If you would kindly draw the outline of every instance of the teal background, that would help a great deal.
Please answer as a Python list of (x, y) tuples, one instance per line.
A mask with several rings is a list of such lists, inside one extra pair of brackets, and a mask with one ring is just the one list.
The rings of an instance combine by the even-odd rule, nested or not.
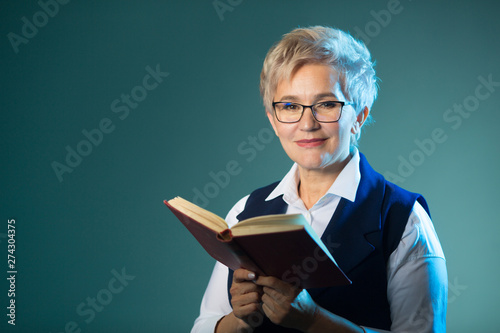
[[(370, 47), (380, 79), (380, 94), (371, 112), (376, 122), (364, 131), (359, 148), (380, 173), (398, 173), (399, 155), (406, 159), (418, 148), (414, 141), (428, 139), (435, 128), (442, 128), (447, 138), (399, 185), (426, 195), (447, 259), (450, 285), (447, 323), (449, 332), (498, 332), (500, 293), (499, 244), (498, 192), (500, 86), (454, 129), (442, 118), (446, 111), (475, 93), (479, 76), (500, 82), (499, 5), (494, 1), (460, 1), (446, 2), (400, 0), (401, 11), (383, 26), (374, 19), (373, 12), (387, 9), (388, 1), (231, 1), (231, 11), (224, 12), (221, 20), (211, 1), (74, 1), (59, 6), (59, 10), (16, 54), (7, 36), (11, 32), (21, 35), (24, 16), (30, 21), (41, 8), (36, 1), (1, 1), (0, 5), (1, 92), (0, 257), (0, 332), (63, 332), (71, 320), (84, 332), (188, 332), (195, 317), (214, 262), (161, 202), (177, 195), (193, 199), (195, 189), (203, 190), (213, 180), (209, 173), (224, 170), (229, 161), (237, 161), (241, 171), (216, 191), (206, 207), (223, 217), (235, 202), (255, 188), (281, 178), (291, 165), (276, 139), (252, 148), (250, 138), (269, 132), (258, 91), (260, 69), (267, 49), (285, 33), (298, 26), (329, 25), (353, 32), (371, 26)], [(67, 145), (74, 149), (84, 137), (81, 130), (94, 130), (103, 118), (109, 118), (114, 128), (71, 173), (65, 173), (60, 183), (50, 163), (64, 163)], [(162, 71), (170, 74), (123, 120), (111, 110), (111, 103), (142, 83), (148, 65), (153, 69), (159, 64)], [(114, 269), (134, 277), (88, 324), (76, 311), (79, 304), (107, 289)], [(7, 325), (7, 219), (16, 219), (16, 326)]]

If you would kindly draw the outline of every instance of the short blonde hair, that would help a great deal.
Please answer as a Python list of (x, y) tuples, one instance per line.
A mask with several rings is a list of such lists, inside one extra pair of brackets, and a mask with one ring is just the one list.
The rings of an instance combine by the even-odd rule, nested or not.
[[(337, 29), (321, 26), (313, 26), (305, 28), (298, 28), (284, 35), (282, 39), (271, 47), (266, 56), (260, 78), (260, 90), (266, 111), (272, 113), (272, 103), (279, 81), (289, 79), (301, 66), (314, 63), (328, 65), (339, 73), (339, 80), (341, 89), (345, 97), (352, 103), (357, 115), (366, 107), (370, 110), (377, 96), (377, 79), (375, 75), (374, 64), (371, 60), (371, 55), (364, 43), (355, 39), (349, 34)], [(357, 145), (359, 134), (351, 139), (351, 145)], [(370, 114), (367, 121), (371, 120)]]

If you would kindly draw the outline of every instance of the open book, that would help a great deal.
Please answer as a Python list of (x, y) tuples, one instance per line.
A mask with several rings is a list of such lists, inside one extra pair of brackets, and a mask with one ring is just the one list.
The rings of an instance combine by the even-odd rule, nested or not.
[(186, 227), (210, 255), (223, 264), (234, 270), (244, 268), (255, 272), (261, 275), (274, 276), (286, 282), (305, 288), (311, 288), (341, 285), (346, 285), (351, 283), (336, 263), (329, 251), (302, 215), (298, 214), (285, 214), (260, 216), (241, 221), (229, 229), (224, 219), (180, 197), (164, 202), (175, 215)]

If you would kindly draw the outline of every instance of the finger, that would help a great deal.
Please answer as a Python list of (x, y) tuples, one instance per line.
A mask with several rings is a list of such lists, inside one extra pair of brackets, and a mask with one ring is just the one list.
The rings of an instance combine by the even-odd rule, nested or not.
[(261, 297), (263, 303), (265, 304), (274, 311), (279, 308), (285, 307), (286, 308), (290, 306), (294, 302), (296, 295), (294, 294), (283, 294), (275, 290), (270, 288), (264, 287), (264, 293)]
[(234, 271), (233, 276), (233, 282), (237, 282), (252, 281), (256, 279), (256, 275), (254, 272), (244, 269), (238, 269)]
[(247, 322), (248, 318), (253, 315), (257, 313), (260, 313), (258, 307), (257, 308), (254, 304), (239, 308), (233, 310), (234, 315), (238, 318), (243, 320), (243, 321)]
[(253, 313), (261, 311), (261, 306), (260, 302), (261, 302), (260, 296), (256, 293), (251, 293), (247, 294), (241, 295), (231, 299), (231, 303), (233, 311), (238, 318), (245, 320), (245, 318)]
[(273, 301), (277, 303), (281, 303), (285, 302), (290, 299), (289, 295), (284, 294), (275, 289), (268, 287), (263, 287), (263, 293), (262, 297), (266, 296), (273, 300)]
[(237, 295), (231, 298), (231, 302), (234, 308), (235, 306), (244, 306), (249, 304), (254, 303), (258, 305), (261, 301), (261, 296), (259, 293), (255, 292), (250, 292), (252, 293), (249, 293)]
[(259, 293), (254, 292), (249, 294), (238, 295), (231, 298), (231, 305), (233, 309), (234, 314), (239, 318), (245, 321), (245, 318), (249, 316), (253, 313), (260, 311), (260, 303), (261, 301)]
[(263, 290), (261, 289), (262, 288), (251, 283), (235, 283), (231, 286), (230, 291), (231, 297), (235, 297), (251, 293), (255, 293), (259, 296), (263, 294)]
[(276, 315), (276, 310), (279, 306), (278, 305), (272, 298), (267, 295), (263, 295), (262, 298), (261, 308), (265, 315), (270, 319), (275, 317)]
[(277, 278), (269, 276), (260, 276), (254, 281), (256, 285), (273, 289), (281, 293), (286, 294), (291, 293), (289, 292), (297, 288)]
[(233, 280), (229, 291), (233, 298), (234, 297), (243, 294), (247, 293), (256, 292), (259, 294), (263, 294), (262, 288), (263, 287), (259, 286), (252, 282), (247, 281), (239, 282), (237, 282), (241, 280)]

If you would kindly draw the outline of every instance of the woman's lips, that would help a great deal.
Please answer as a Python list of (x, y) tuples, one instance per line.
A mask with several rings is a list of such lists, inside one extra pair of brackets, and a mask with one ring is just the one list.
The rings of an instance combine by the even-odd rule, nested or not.
[(305, 139), (296, 141), (296, 143), (299, 147), (303, 147), (308, 148), (321, 146), (326, 140), (327, 139), (318, 138), (316, 139)]

